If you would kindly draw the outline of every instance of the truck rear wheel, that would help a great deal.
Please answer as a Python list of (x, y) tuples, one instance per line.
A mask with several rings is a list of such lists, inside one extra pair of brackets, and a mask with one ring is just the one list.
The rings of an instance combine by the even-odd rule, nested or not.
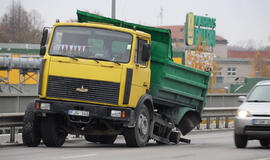
[(67, 132), (64, 127), (64, 122), (63, 118), (57, 118), (54, 116), (49, 116), (47, 117), (42, 119), (41, 124), (41, 131), (42, 139), (44, 143), (47, 147), (60, 147), (64, 144), (66, 136), (67, 136)]
[(98, 143), (99, 142), (102, 144), (113, 144), (115, 141), (117, 137), (117, 135), (104, 135), (100, 136), (94, 135), (85, 135), (85, 139), (90, 142)]
[(132, 147), (141, 147), (146, 145), (149, 139), (150, 121), (150, 115), (147, 107), (143, 104), (142, 105), (138, 110), (136, 114), (136, 122), (135, 127), (131, 128), (126, 128), (124, 131), (124, 135), (127, 146)]
[(24, 144), (29, 147), (35, 147), (39, 145), (41, 140), (40, 127), (39, 128), (40, 123), (41, 122), (37, 120), (35, 116), (34, 109), (34, 102), (28, 104), (27, 108), (25, 112), (23, 125), (22, 134), (22, 139)]

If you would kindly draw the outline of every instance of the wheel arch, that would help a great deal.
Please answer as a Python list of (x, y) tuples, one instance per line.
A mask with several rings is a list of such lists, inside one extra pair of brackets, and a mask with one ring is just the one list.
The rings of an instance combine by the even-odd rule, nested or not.
[(135, 112), (136, 113), (139, 108), (142, 107), (142, 103), (143, 104), (147, 107), (150, 114), (151, 121), (153, 118), (154, 110), (153, 99), (152, 101), (152, 96), (148, 94), (144, 94), (139, 100), (136, 107)]

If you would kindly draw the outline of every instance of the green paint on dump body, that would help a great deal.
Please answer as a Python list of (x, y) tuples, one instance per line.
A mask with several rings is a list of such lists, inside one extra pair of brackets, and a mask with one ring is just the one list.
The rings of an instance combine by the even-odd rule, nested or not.
[(197, 112), (201, 114), (204, 106), (209, 82), (210, 73), (194, 69), (183, 65), (177, 64), (172, 61), (172, 55), (171, 34), (170, 30), (163, 29), (140, 25), (100, 16), (77, 10), (78, 22), (97, 22), (111, 24), (122, 27), (132, 29), (136, 26), (136, 30), (142, 31), (151, 34), (151, 93), (155, 106), (159, 108), (162, 113), (168, 117), (170, 117), (178, 124), (186, 112), (193, 111)]

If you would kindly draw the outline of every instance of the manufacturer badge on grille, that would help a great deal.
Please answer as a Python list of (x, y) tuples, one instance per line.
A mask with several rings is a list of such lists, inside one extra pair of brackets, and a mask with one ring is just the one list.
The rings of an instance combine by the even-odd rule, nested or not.
[(82, 84), (81, 88), (76, 88), (76, 91), (80, 92), (84, 92), (82, 93), (87, 92), (88, 92), (88, 89), (86, 87), (85, 89), (83, 85)]

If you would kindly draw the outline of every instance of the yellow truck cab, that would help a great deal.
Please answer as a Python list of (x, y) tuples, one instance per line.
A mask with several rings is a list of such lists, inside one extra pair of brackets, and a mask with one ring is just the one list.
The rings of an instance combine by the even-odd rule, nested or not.
[[(150, 44), (150, 35), (139, 31), (108, 25), (93, 23), (56, 23), (53, 28), (46, 53), (44, 57), (45, 63), (42, 78), (42, 85), (40, 93), (40, 98), (44, 98), (54, 100), (64, 100), (68, 101), (90, 103), (102, 105), (125, 107), (136, 107), (138, 101), (142, 95), (146, 93), (150, 86), (150, 65), (149, 61), (142, 61), (141, 58), (144, 44)], [(63, 85), (63, 83), (69, 83), (69, 85)], [(130, 94), (137, 95), (130, 97)], [(132, 84), (130, 82), (133, 77)]]

